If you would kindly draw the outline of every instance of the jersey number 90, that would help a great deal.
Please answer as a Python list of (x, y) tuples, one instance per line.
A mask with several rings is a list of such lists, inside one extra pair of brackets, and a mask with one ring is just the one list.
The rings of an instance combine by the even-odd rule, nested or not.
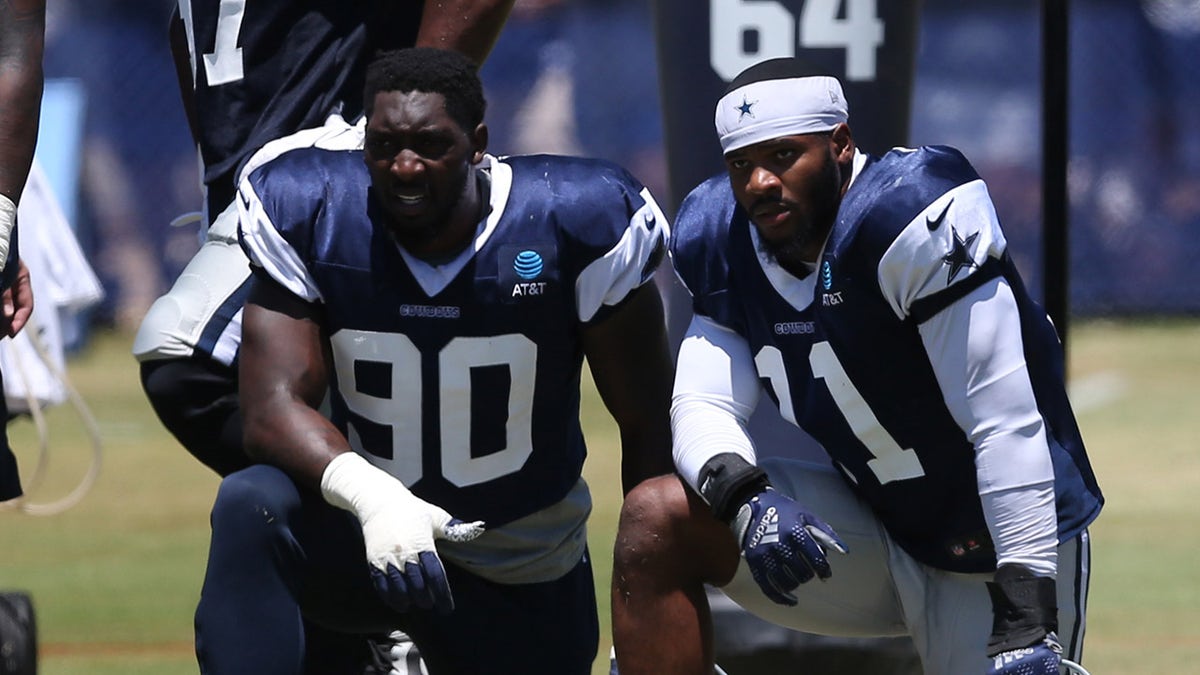
[[(331, 339), (339, 391), (349, 410), (367, 420), (391, 429), (392, 459), (381, 458), (365, 449), (352, 422), (348, 422), (348, 438), (353, 449), (411, 487), (427, 470), (422, 464), (422, 406), (437, 406), (440, 430), (440, 473), (447, 481), (459, 487), (484, 483), (520, 470), (532, 454), (531, 411), (537, 360), (537, 345), (524, 335), (511, 334), (488, 337), (456, 337), (435, 354), (423, 355), (406, 335), (389, 333), (341, 329)], [(505, 444), (503, 450), (476, 457), (471, 448), (471, 411), (478, 405), (506, 406)], [(506, 366), (511, 380), (507, 400), (493, 400), (494, 392), (472, 392), (471, 369), (490, 366)], [(356, 364), (363, 362), (383, 363), (391, 366), (390, 396), (377, 396), (360, 391), (356, 378)], [(436, 358), (438, 391), (422, 391), (422, 359)]]

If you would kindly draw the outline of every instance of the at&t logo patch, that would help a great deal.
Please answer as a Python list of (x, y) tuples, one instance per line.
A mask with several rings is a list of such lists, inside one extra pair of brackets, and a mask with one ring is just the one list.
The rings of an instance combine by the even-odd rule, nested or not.
[(521, 302), (547, 295), (555, 285), (558, 275), (556, 249), (553, 244), (545, 245), (507, 246), (502, 249), (499, 260), (499, 292), (504, 302)]

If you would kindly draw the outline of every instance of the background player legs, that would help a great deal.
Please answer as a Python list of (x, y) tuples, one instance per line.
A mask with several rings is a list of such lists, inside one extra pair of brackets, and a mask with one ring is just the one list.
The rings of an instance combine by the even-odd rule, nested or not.
[(242, 416), (237, 397), (236, 369), (203, 357), (146, 361), (140, 364), (141, 380), (148, 399), (161, 422), (190, 453), (219, 475), (225, 476), (252, 464), (244, 451), (242, 439)]
[[(16, 459), (9, 443), (7, 432), (8, 411), (7, 404), (3, 396), (0, 396), (0, 425), (0, 503), (20, 497), (22, 492)], [(0, 391), (3, 391), (3, 376), (0, 372)]]

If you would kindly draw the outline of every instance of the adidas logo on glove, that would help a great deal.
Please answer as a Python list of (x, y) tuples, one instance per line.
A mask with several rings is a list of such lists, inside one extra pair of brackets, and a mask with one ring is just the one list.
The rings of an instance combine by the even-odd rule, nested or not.
[(1022, 648), (1004, 652), (996, 656), (994, 660), (994, 668), (998, 669), (1005, 665), (1019, 660), (1034, 653), (1034, 648)]
[(759, 521), (749, 543), (750, 548), (762, 544), (770, 544), (778, 542), (779, 538), (778, 531), (778, 513), (776, 508), (772, 506), (765, 511)]

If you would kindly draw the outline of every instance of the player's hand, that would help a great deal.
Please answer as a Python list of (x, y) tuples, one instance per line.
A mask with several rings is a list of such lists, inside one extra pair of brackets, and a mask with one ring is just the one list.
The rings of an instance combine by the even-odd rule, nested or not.
[(992, 657), (992, 664), (987, 673), (991, 675), (1060, 675), (1060, 667), (1062, 660), (1062, 647), (1054, 633), (1049, 633), (1039, 642), (1027, 647), (1005, 651)]
[(1057, 639), (1057, 585), (1054, 578), (1036, 574), (1024, 565), (1011, 563), (999, 565), (992, 581), (986, 583), (992, 604), (993, 614), (993, 629), (988, 639), (986, 655), (993, 660), (988, 672), (1012, 675), (1058, 675), (1061, 662), (1062, 648)]
[(452, 517), (443, 509), (420, 499), (405, 490), (403, 495), (397, 494), (358, 515), (362, 524), (367, 556), (373, 581), (380, 596), (397, 611), (406, 611), (412, 607), (450, 612), (454, 603), (444, 567), (436, 551), (435, 540), (468, 541), (482, 534), (484, 527), (482, 522), (465, 523)]
[(444, 613), (453, 610), (454, 603), (444, 567), (436, 551), (435, 540), (470, 541), (484, 532), (484, 522), (466, 523), (453, 517), (443, 509), (413, 495), (400, 481), (353, 453), (345, 453), (334, 459), (326, 469), (321, 482), (322, 492), (330, 503), (353, 512), (362, 526), (366, 554), (375, 588), (383, 601), (396, 610), (403, 612), (412, 608), (435, 609)]
[(751, 498), (741, 506), (733, 520), (732, 527), (753, 577), (767, 597), (777, 603), (790, 606), (797, 605), (797, 597), (790, 592), (800, 584), (810, 581), (814, 576), (824, 579), (833, 574), (825, 553), (832, 549), (844, 554), (848, 549), (830, 526), (788, 497), (768, 487)]
[(33, 310), (34, 301), (29, 272), (23, 260), (19, 260), (19, 269), (14, 282), (9, 288), (5, 289), (0, 297), (0, 336), (15, 337), (25, 326)]

